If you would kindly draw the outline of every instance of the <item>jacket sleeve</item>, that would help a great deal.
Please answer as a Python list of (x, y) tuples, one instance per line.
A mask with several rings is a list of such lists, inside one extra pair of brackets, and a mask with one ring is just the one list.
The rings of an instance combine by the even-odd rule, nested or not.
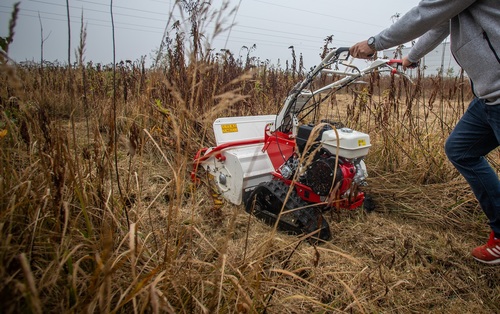
[(375, 47), (377, 51), (383, 50), (403, 44), (422, 36), (430, 30), (434, 30), (427, 36), (437, 39), (434, 29), (438, 32), (443, 30), (442, 28), (445, 23), (449, 24), (449, 20), (461, 12), (475, 2), (480, 0), (422, 0), (417, 6), (413, 8), (404, 15), (395, 23), (375, 36)]
[(450, 34), (450, 26), (449, 21), (445, 21), (434, 28), (430, 30), (419, 38), (408, 54), (408, 59), (412, 62), (416, 62), (422, 58), (428, 53), (442, 43), (445, 38)]

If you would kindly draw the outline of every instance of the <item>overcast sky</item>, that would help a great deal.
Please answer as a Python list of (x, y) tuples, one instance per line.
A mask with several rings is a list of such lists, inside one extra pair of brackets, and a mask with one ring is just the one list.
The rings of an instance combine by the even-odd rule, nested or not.
[[(418, 0), (350, 0), (346, 1), (324, 0), (230, 0), (228, 9), (222, 14), (226, 28), (234, 21), (234, 27), (212, 39), (211, 34), (215, 23), (207, 23), (204, 30), (212, 48), (218, 51), (224, 48), (231, 50), (236, 56), (247, 53), (242, 46), (251, 47), (256, 46), (250, 55), (275, 64), (280, 60), (282, 66), (286, 60), (291, 60), (290, 46), (294, 46), (297, 56), (302, 53), (307, 66), (319, 63), (319, 55), (325, 37), (334, 35), (333, 46), (349, 46), (379, 32), (392, 23), (392, 18), (396, 13), (403, 14), (418, 3)], [(166, 27), (170, 30), (174, 21), (183, 19), (178, 9), (174, 7), (175, 0), (114, 0), (113, 5), (116, 45), (116, 60), (136, 60), (145, 55), (149, 66), (154, 52), (160, 45)], [(44, 60), (67, 62), (68, 48), (68, 32), (66, 6), (66, 0), (22, 0), (16, 27), (14, 40), (9, 49), (9, 56), (18, 62), (28, 60), (40, 61), (42, 36), (41, 26), (43, 27), (44, 49)], [(112, 62), (112, 40), (110, 6), (110, 1), (98, 0), (69, 0), (71, 27), (71, 62), (76, 61), (75, 52), (79, 44), (82, 13), (87, 32), (86, 47), (84, 56), (86, 61), (106, 63)], [(2, 0), (0, 6), (0, 36), (7, 36), (11, 11), (15, 1), (9, 0)], [(219, 10), (223, 0), (212, 0), (212, 10)], [(168, 26), (170, 12), (174, 13)]]

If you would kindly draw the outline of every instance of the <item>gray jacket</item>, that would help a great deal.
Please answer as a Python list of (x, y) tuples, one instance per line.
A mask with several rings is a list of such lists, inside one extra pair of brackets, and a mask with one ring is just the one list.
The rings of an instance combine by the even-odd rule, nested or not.
[(450, 34), (451, 51), (457, 61), (466, 72), (471, 80), (474, 92), (477, 97), (485, 99), (487, 104), (500, 104), (500, 0), (422, 0), (418, 5), (412, 9), (391, 26), (375, 36), (375, 46), (378, 51), (390, 48), (410, 41), (421, 36), (408, 55), (409, 60), (415, 62), (439, 45), (446, 37)]

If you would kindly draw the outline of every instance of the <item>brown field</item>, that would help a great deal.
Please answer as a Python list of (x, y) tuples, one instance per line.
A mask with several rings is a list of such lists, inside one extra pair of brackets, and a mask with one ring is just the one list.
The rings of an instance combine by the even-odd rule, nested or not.
[[(433, 78), (416, 77), (412, 85), (401, 78), (375, 75), (366, 78), (366, 84), (354, 85), (328, 99), (324, 114), (371, 135), (372, 146), (366, 161), (370, 176), (367, 191), (374, 196), (378, 208), (369, 214), (361, 209), (326, 213), (334, 237), (330, 242), (315, 247), (300, 237), (279, 233), (246, 213), (242, 206), (216, 205), (207, 186), (193, 186), (189, 176), (195, 151), (214, 144), (211, 124), (216, 117), (277, 113), (289, 89), (305, 74), (293, 66), (284, 68), (236, 58), (231, 53), (221, 56), (206, 54), (202, 57), (185, 54), (181, 38), (173, 37), (161, 63), (154, 68), (146, 68), (143, 60), (117, 63), (116, 67), (80, 62), (74, 68), (56, 64), (16, 65), (1, 57), (0, 96), (0, 267), (2, 312), (27, 312), (293, 313), (500, 313), (500, 271), (473, 261), (469, 250), (486, 241), (489, 230), (486, 219), (465, 182), (449, 164), (443, 150), (444, 141), (472, 97), (467, 79), (463, 77)], [(499, 171), (500, 156), (498, 149), (489, 156), (490, 163)]]

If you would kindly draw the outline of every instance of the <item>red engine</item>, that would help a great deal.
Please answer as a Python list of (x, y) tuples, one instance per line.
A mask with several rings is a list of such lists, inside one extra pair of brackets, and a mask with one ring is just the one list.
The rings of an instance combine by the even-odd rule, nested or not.
[[(303, 200), (309, 203), (322, 203), (329, 207), (348, 209), (352, 210), (361, 206), (364, 200), (364, 193), (358, 190), (358, 185), (365, 185), (365, 170), (361, 163), (363, 159), (350, 159), (335, 155), (326, 149), (320, 147), (317, 141), (308, 147), (306, 145), (313, 127), (312, 125), (300, 126), (297, 139), (289, 139), (286, 134), (278, 132), (266, 138), (266, 144), (264, 148), (268, 154), (274, 166), (277, 170), (273, 175), (278, 179), (284, 181), (288, 187), (293, 182), (297, 195)], [(323, 131), (331, 129), (328, 125)], [(321, 138), (322, 131), (319, 135)]]

